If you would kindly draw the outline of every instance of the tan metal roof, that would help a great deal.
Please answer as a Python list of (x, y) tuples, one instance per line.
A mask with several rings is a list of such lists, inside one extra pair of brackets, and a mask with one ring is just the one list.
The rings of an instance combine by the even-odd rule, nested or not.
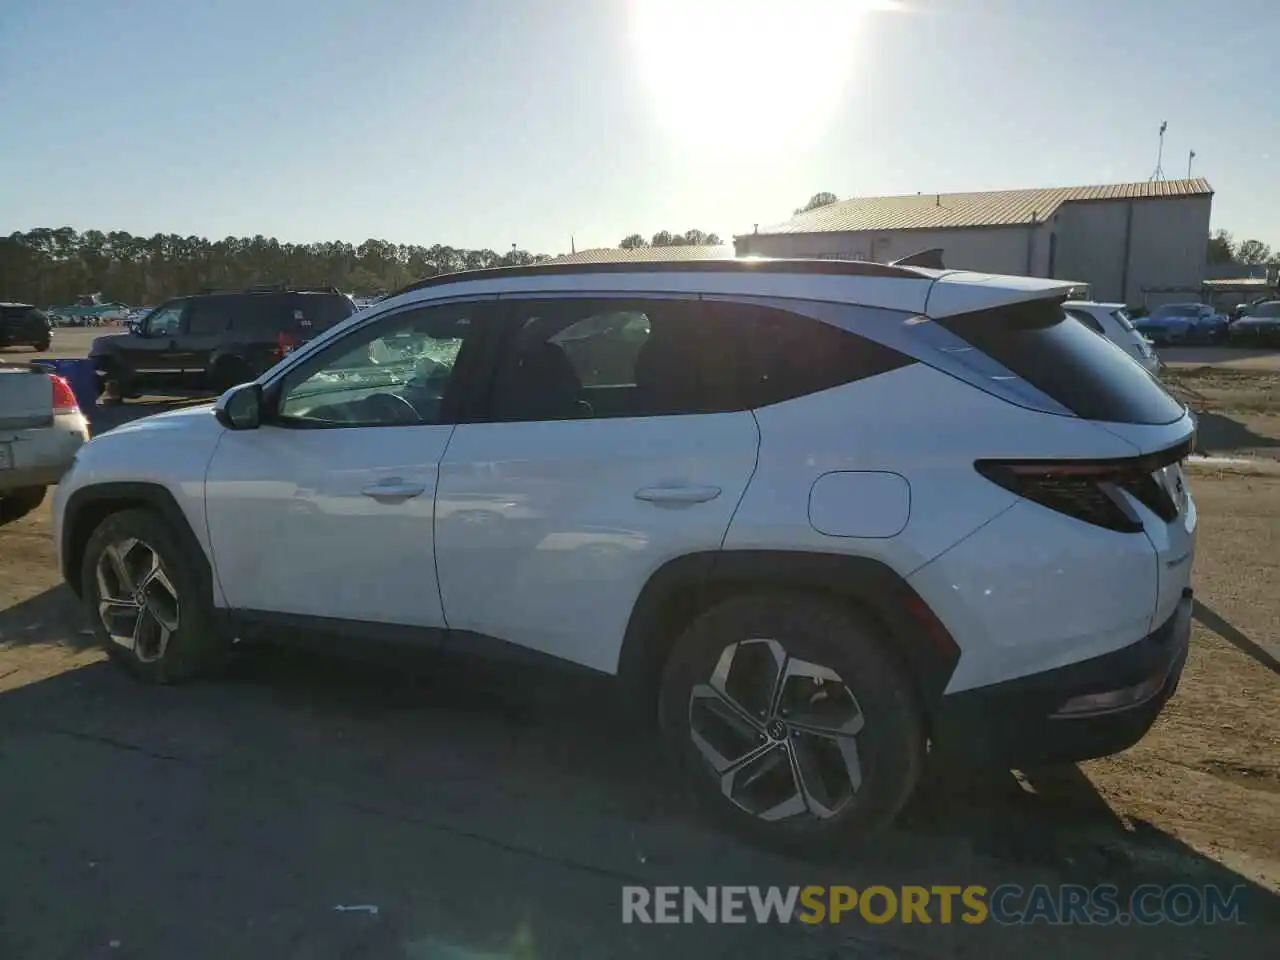
[(1044, 221), (1066, 202), (1197, 196), (1214, 193), (1206, 179), (1196, 178), (1179, 180), (1072, 187), (922, 195), (852, 198), (799, 215), (783, 223), (759, 229), (758, 234), (784, 234), (1000, 226), (1027, 224)]
[(682, 246), (643, 247), (632, 249), (608, 248), (593, 248), (557, 257), (551, 262), (560, 263), (623, 262), (648, 261), (676, 261), (710, 259), (730, 259), (734, 257), (734, 249), (732, 245), (688, 245)]

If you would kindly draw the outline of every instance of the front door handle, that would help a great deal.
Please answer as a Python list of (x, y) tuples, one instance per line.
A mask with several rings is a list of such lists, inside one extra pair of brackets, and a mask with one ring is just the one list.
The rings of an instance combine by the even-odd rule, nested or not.
[(381, 503), (398, 503), (418, 496), (425, 492), (425, 484), (411, 481), (406, 481), (399, 478), (391, 478), (369, 485), (362, 489), (361, 493)]
[(665, 486), (645, 487), (636, 491), (634, 495), (636, 499), (652, 503), (677, 505), (707, 502), (719, 496), (722, 488), (714, 486), (689, 485)]

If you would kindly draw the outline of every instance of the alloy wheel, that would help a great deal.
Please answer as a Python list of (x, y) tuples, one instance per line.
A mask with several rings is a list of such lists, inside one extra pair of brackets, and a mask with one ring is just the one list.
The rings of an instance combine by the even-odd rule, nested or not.
[(773, 639), (749, 639), (724, 648), (708, 682), (694, 686), (689, 699), (689, 731), (693, 743), (717, 779), (723, 795), (740, 808), (766, 822), (806, 816), (822, 820), (835, 816), (850, 803), (863, 781), (857, 739), (865, 724), (861, 708), (843, 679), (830, 667), (789, 655), (781, 643)]
[(172, 636), (179, 627), (179, 602), (178, 593), (157, 551), (141, 539), (129, 538), (106, 546), (100, 555), (95, 569), (98, 598), (98, 613), (107, 635), (114, 644), (131, 651), (142, 662), (153, 662), (163, 657)]

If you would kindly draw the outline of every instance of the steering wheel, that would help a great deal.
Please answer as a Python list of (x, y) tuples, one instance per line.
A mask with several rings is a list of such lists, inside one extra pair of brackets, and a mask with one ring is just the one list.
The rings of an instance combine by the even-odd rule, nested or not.
[(366, 411), (370, 419), (394, 423), (413, 424), (421, 423), (422, 419), (416, 408), (404, 397), (390, 393), (374, 393), (365, 398), (360, 404), (362, 414)]

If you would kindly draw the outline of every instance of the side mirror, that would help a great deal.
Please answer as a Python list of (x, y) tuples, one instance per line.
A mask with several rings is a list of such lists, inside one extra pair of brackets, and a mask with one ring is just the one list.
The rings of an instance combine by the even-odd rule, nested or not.
[(231, 388), (223, 394), (215, 404), (215, 417), (225, 428), (233, 430), (246, 430), (257, 429), (261, 424), (263, 401), (262, 385), (255, 383), (244, 383)]

